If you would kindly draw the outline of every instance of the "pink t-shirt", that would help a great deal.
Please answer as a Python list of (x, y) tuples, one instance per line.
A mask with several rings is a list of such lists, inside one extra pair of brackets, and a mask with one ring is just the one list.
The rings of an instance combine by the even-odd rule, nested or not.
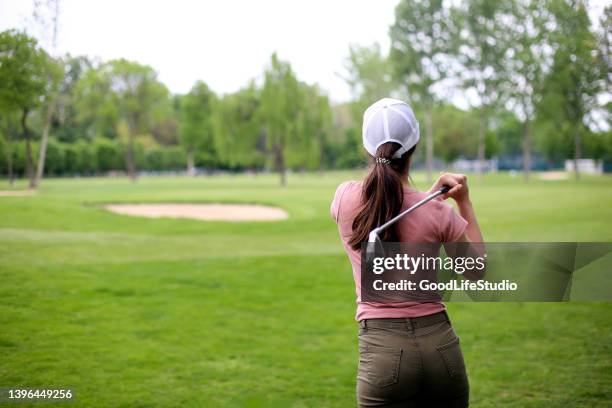
[[(425, 316), (445, 310), (445, 306), (441, 301), (433, 302), (406, 302), (389, 304), (361, 302), (361, 251), (352, 249), (348, 243), (352, 233), (352, 224), (361, 202), (362, 182), (348, 181), (341, 184), (337, 189), (331, 205), (331, 215), (338, 225), (340, 236), (352, 266), (354, 280), (356, 285), (357, 305), (356, 320), (376, 318), (400, 318)], [(433, 200), (398, 221), (399, 238), (401, 242), (410, 242), (425, 243), (434, 242), (441, 243), (457, 241), (464, 233), (467, 223), (461, 216), (456, 213), (451, 205), (440, 200)], [(426, 197), (427, 193), (421, 192), (414, 189), (405, 187), (402, 211)]]

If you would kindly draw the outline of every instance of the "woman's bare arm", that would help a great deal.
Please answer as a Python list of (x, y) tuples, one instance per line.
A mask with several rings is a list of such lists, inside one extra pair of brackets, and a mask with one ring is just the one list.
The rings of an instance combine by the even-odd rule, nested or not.
[(463, 235), (459, 240), (461, 242), (471, 242), (482, 243), (484, 241), (469, 194), (469, 188), (467, 182), (467, 178), (464, 174), (442, 173), (434, 185), (431, 191), (435, 191), (445, 185), (450, 187), (450, 191), (442, 196), (443, 199), (452, 198), (456, 201), (459, 213), (467, 222), (467, 226)]
[[(456, 201), (459, 213), (467, 222), (464, 233), (458, 239), (456, 244), (449, 244), (445, 245), (446, 252), (452, 257), (458, 256), (485, 257), (486, 250), (482, 233), (471, 201), (469, 195), (469, 190), (466, 176), (462, 174), (443, 173), (434, 185), (433, 190), (437, 189), (444, 185), (450, 187), (449, 192), (442, 197), (443, 199), (452, 198)], [(485, 274), (485, 269), (482, 270), (466, 272), (465, 277), (469, 279), (482, 279)]]
[(461, 241), (466, 241), (480, 243), (485, 242), (479, 225), (477, 219), (476, 215), (471, 202), (468, 197), (467, 201), (457, 202), (459, 213), (467, 222), (467, 226), (463, 235)]

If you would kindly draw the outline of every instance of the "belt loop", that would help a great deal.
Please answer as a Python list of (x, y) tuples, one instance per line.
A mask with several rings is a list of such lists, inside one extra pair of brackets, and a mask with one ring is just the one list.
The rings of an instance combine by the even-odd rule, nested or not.
[(448, 314), (446, 310), (443, 311), (443, 312), (447, 322), (450, 323), (450, 319)]
[(405, 317), (406, 329), (410, 332), (414, 332), (414, 323), (412, 319), (407, 317), (406, 319)]
[(362, 329), (367, 330), (367, 319), (364, 319), (360, 321), (360, 325)]

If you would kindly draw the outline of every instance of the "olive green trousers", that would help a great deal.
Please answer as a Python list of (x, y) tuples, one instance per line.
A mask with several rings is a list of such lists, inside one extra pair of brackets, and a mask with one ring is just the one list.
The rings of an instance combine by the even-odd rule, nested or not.
[(458, 338), (451, 325), (445, 311), (431, 315), (417, 318), (369, 319), (360, 321), (359, 342), (359, 363), (357, 381), (357, 399), (359, 407), (467, 407), (469, 403), (469, 385), (465, 365)]

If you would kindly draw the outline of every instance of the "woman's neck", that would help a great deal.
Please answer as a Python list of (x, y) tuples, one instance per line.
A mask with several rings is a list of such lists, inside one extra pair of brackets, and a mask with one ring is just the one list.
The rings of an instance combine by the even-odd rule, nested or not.
[(403, 177), (402, 178), (402, 185), (405, 190), (415, 190), (415, 188), (410, 182), (410, 180), (407, 175)]

